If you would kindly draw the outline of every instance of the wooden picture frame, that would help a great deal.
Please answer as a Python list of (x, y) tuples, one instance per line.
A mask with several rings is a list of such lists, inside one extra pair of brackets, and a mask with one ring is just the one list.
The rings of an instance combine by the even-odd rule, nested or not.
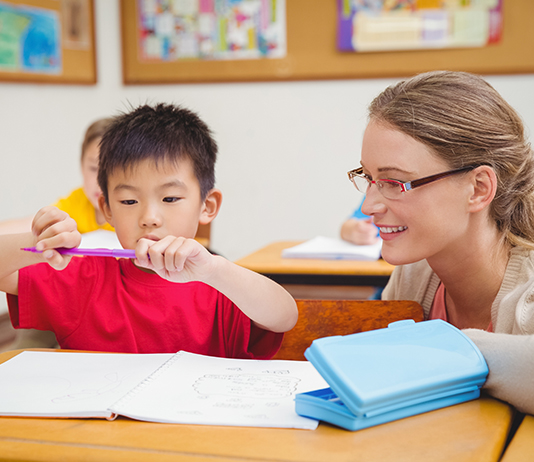
[[(4, 7), (3, 13), (9, 17), (10, 27), (19, 27), (20, 21), (24, 24), (24, 16), (31, 18), (50, 18), (57, 30), (59, 47), (53, 47), (60, 55), (57, 64), (33, 68), (23, 65), (29, 58), (24, 50), (20, 50), (23, 44), (17, 43), (9, 49), (10, 43), (4, 43), (4, 48), (0, 47), (0, 52), (6, 52), (3, 62), (0, 55), (0, 81), (38, 83), (81, 84), (94, 85), (97, 80), (95, 35), (94, 18), (94, 0), (0, 0), (0, 7)], [(16, 37), (14, 32), (11, 37)]]
[(144, 62), (139, 59), (139, 40), (137, 32), (136, 0), (121, 0), (122, 43), (123, 53), (123, 79), (125, 84), (186, 83), (211, 82), (274, 81), (369, 78), (408, 76), (425, 71), (441, 69), (466, 71), (481, 74), (517, 74), (534, 72), (534, 54), (531, 49), (534, 42), (534, 28), (530, 25), (534, 14), (534, 0), (505, 0), (503, 6), (503, 34), (499, 43), (480, 48), (469, 48), (384, 52), (350, 53), (337, 51), (336, 42), (337, 12), (336, 0), (286, 0), (287, 18), (287, 57), (278, 59), (215, 61), (196, 60), (165, 62)]

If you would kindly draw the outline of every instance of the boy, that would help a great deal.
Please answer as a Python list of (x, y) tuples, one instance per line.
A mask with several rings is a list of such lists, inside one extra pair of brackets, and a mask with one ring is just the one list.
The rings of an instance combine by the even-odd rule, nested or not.
[[(210, 223), (218, 213), (222, 198), (221, 192), (214, 188), (214, 169), (217, 147), (207, 126), (193, 112), (171, 105), (159, 104), (154, 107), (143, 106), (115, 118), (101, 141), (98, 180), (103, 193), (98, 202), (106, 219), (114, 227), (123, 248), (135, 250), (137, 259), (133, 260), (102, 257), (66, 257), (53, 249), (63, 247), (77, 247), (81, 240), (75, 222), (65, 213), (53, 207), (42, 208), (33, 219), (32, 233), (0, 236), (0, 290), (7, 292), (13, 327), (53, 330), (62, 348), (102, 351), (151, 353), (183, 350), (214, 356), (263, 359), (272, 357), (278, 349), (284, 332), (292, 328), (297, 318), (296, 302), (282, 287), (264, 277), (233, 264), (219, 256), (212, 255), (194, 239), (198, 225)], [(44, 253), (36, 254), (19, 250), (34, 245)]]

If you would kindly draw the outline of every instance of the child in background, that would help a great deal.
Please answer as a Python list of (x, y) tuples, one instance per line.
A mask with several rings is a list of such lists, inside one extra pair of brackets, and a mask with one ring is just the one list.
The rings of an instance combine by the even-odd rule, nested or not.
[[(83, 186), (75, 190), (67, 197), (61, 199), (53, 205), (68, 213), (76, 222), (79, 233), (88, 233), (101, 229), (109, 231), (114, 231), (113, 227), (107, 223), (98, 206), (98, 199), (101, 194), (97, 179), (99, 151), (99, 143), (111, 119), (103, 118), (95, 121), (88, 127), (85, 133), (81, 148), (81, 171), (83, 179)], [(15, 339), (7, 349), (38, 348), (46, 348), (57, 347), (57, 342), (53, 333), (31, 329), (21, 329), (16, 331)], [(11, 220), (0, 223), (0, 234), (19, 233), (31, 230), (32, 216)]]
[[(97, 181), (99, 150), (99, 143), (111, 119), (103, 118), (94, 122), (87, 128), (81, 148), (81, 171), (83, 179), (83, 186), (72, 191), (70, 195), (57, 201), (54, 205), (69, 214), (76, 222), (80, 233), (86, 233), (102, 229), (112, 231), (114, 230), (106, 221), (99, 209), (98, 201), (101, 191)], [(30, 230), (33, 216), (5, 221), (0, 224), (0, 234), (18, 233)]]
[(350, 217), (341, 225), (340, 234), (341, 239), (356, 245), (370, 245), (374, 244), (379, 240), (378, 229), (372, 222), (372, 218), (364, 214), (361, 209), (361, 203), (359, 208), (355, 210), (351, 217)]
[[(54, 331), (62, 348), (139, 353), (169, 353), (183, 350), (206, 355), (241, 358), (271, 358), (279, 348), (284, 332), (294, 327), (298, 315), (295, 301), (283, 288), (267, 278), (238, 266), (219, 256), (213, 255), (194, 239), (199, 224), (207, 224), (216, 217), (223, 197), (214, 186), (214, 169), (217, 147), (209, 129), (194, 113), (176, 106), (159, 104), (154, 107), (144, 106), (115, 118), (102, 138), (98, 179), (102, 192), (99, 203), (106, 219), (115, 229), (119, 240), (125, 249), (135, 249), (136, 260), (101, 257), (67, 257), (53, 249), (63, 247), (71, 248), (79, 245), (81, 237), (72, 218), (55, 207), (45, 207), (36, 214), (32, 227), (33, 233), (0, 235), (0, 289), (7, 292), (11, 319), (15, 327), (44, 329)], [(19, 249), (34, 246), (43, 253), (30, 253)]]
[[(356, 245), (371, 245), (376, 243), (380, 238), (378, 233), (378, 229), (372, 222), (372, 218), (362, 213), (362, 203), (357, 210), (355, 210), (352, 216), (347, 219), (342, 225), (340, 232), (341, 239)], [(383, 287), (375, 287), (372, 295), (367, 299), (374, 300), (380, 300), (383, 291)]]
[(534, 414), (534, 253), (534, 153), (525, 135), (522, 121), (518, 115), (491, 86), (478, 76), (460, 72), (437, 71), (419, 75), (389, 87), (370, 104), (369, 122), (364, 135), (360, 168), (349, 172), (349, 176), (359, 191), (366, 194), (362, 209), (363, 213), (372, 216), (383, 240), (382, 257), (396, 267), (382, 295), (385, 300), (413, 300), (422, 304), (426, 319), (442, 319), (463, 330), (481, 350), (489, 367), (489, 375), (484, 387), (490, 394), (513, 405), (522, 412)]
[(72, 218), (76, 221), (80, 233), (86, 233), (102, 229), (110, 231), (114, 231), (113, 227), (106, 222), (105, 218), (99, 208), (98, 201), (102, 193), (97, 180), (99, 160), (99, 145), (102, 137), (111, 120), (108, 118), (98, 120), (91, 124), (87, 130), (85, 136), (82, 146), (81, 167), (83, 179), (83, 186), (75, 190), (67, 197), (61, 199), (54, 205), (61, 210), (65, 211)]

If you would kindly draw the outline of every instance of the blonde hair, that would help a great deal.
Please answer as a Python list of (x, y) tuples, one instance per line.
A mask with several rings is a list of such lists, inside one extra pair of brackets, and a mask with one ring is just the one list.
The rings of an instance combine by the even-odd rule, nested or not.
[(102, 137), (112, 120), (111, 118), (103, 118), (95, 121), (88, 127), (85, 133), (81, 149), (81, 160), (83, 160), (86, 150), (89, 144), (91, 144), (94, 140), (102, 138)]
[(526, 140), (522, 120), (515, 110), (506, 102), (494, 88), (479, 76), (463, 72), (436, 71), (421, 74), (391, 86), (374, 99), (369, 107), (369, 116), (371, 120), (386, 124), (424, 144), (450, 165), (451, 169), (472, 165), (488, 165), (494, 169), (498, 181), (496, 195), (490, 206), (490, 216), (495, 222), (505, 241), (514, 246), (519, 245), (534, 249), (534, 155), (530, 143)]

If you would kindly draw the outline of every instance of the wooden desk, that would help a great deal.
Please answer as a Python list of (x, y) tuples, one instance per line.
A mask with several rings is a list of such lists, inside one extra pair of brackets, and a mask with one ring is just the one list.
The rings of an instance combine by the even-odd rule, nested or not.
[[(112, 421), (87, 419), (0, 418), (0, 460), (21, 461), (143, 461), (196, 461), (200, 462), (265, 461), (322, 462), (327, 461), (408, 462), (488, 462), (499, 461), (512, 416), (511, 408), (502, 402), (487, 398), (477, 400), (355, 432), (350, 432), (321, 423), (316, 431), (285, 429), (204, 426), (147, 423), (122, 418)], [(19, 353), (21, 350), (0, 353), (0, 363)]]
[(273, 243), (235, 262), (236, 264), (265, 275), (281, 284), (310, 284), (335, 285), (385, 286), (395, 266), (393, 266), (383, 260), (373, 261), (298, 259), (282, 258), (281, 253), (283, 249), (302, 243), (302, 241), (283, 241)]
[(502, 462), (531, 462), (534, 458), (534, 416), (530, 415), (526, 415), (516, 432), (507, 449), (502, 459)]

